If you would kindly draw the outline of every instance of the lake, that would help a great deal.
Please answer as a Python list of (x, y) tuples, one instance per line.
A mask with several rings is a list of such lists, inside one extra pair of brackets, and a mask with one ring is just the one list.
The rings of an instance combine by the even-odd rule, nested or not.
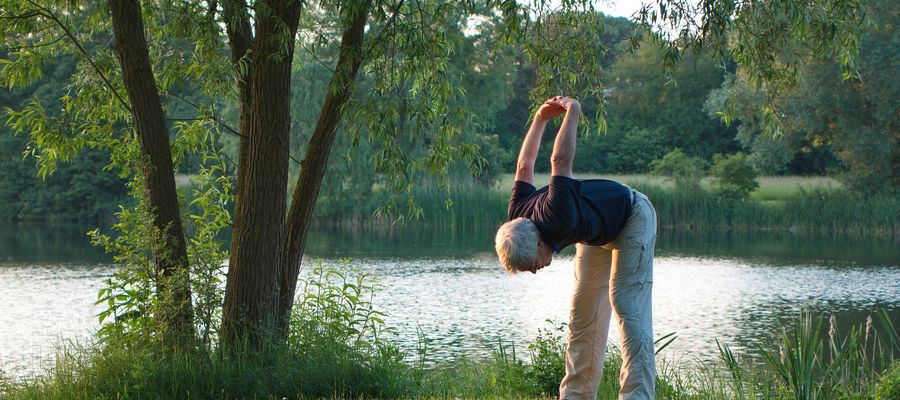
[[(657, 337), (673, 332), (679, 337), (662, 353), (667, 360), (680, 363), (690, 360), (714, 360), (717, 356), (715, 338), (725, 342), (741, 353), (769, 343), (781, 332), (780, 325), (805, 310), (836, 315), (841, 326), (863, 323), (873, 309), (885, 308), (900, 327), (900, 251), (892, 238), (803, 237), (785, 233), (700, 233), (662, 231), (658, 243), (654, 282), (654, 330)], [(489, 355), (500, 343), (515, 344), (519, 356), (527, 358), (527, 345), (541, 329), (552, 327), (546, 320), (566, 321), (572, 284), (572, 249), (537, 274), (506, 275), (493, 254), (493, 231), (492, 227), (438, 228), (403, 226), (390, 229), (315, 229), (309, 236), (304, 272), (317, 262), (339, 267), (343, 258), (349, 258), (349, 266), (376, 277), (381, 289), (375, 299), (375, 307), (387, 313), (386, 323), (395, 329), (394, 340), (414, 358), (423, 333), (428, 357), (434, 361)], [(51, 363), (56, 346), (87, 342), (98, 327), (96, 293), (114, 270), (110, 257), (90, 245), (81, 226), (0, 225), (0, 367), (7, 375), (18, 379), (36, 373)], [(619, 336), (613, 327), (610, 339), (616, 344)]]

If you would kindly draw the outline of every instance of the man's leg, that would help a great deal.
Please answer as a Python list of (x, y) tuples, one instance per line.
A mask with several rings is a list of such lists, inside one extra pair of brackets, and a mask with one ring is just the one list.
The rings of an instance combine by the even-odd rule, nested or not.
[(612, 275), (610, 281), (610, 301), (619, 321), (619, 328), (622, 339), (622, 354), (623, 364), (620, 373), (620, 388), (619, 398), (624, 400), (641, 399), (653, 399), (655, 392), (655, 358), (653, 342), (652, 317), (652, 290), (653, 256), (656, 238), (656, 213), (649, 201), (639, 193), (627, 226), (612, 244)]
[(602, 372), (611, 312), (609, 300), (609, 283), (612, 255), (611, 250), (598, 247), (579, 244), (576, 247), (576, 258), (574, 271), (575, 284), (570, 311), (570, 318), (568, 340), (566, 351), (566, 374), (560, 385), (560, 399), (595, 399)]

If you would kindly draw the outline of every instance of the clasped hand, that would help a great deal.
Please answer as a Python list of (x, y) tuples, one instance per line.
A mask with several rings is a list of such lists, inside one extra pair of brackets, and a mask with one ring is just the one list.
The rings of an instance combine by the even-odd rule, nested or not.
[(580, 107), (578, 100), (563, 96), (554, 96), (543, 103), (537, 113), (538, 117), (548, 120), (554, 118), (559, 115), (570, 110), (574, 107)]

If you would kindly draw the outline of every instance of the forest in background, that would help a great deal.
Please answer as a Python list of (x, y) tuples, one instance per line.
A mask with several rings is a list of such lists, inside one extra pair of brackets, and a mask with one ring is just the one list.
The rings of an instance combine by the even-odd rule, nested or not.
[[(760, 112), (764, 94), (734, 78), (742, 73), (733, 62), (716, 62), (711, 54), (687, 53), (683, 62), (668, 75), (660, 67), (666, 52), (650, 41), (631, 51), (630, 43), (642, 32), (627, 18), (601, 16), (606, 31), (602, 39), (607, 51), (602, 59), (603, 103), (584, 100), (585, 121), (575, 160), (575, 174), (629, 174), (660, 173), (672, 175), (686, 172), (654, 170), (663, 158), (679, 151), (708, 175), (717, 155), (747, 154), (742, 159), (759, 175), (811, 175), (836, 177), (853, 193), (893, 195), (898, 183), (898, 84), (892, 73), (898, 69), (896, 14), (885, 0), (870, 3), (872, 24), (863, 35), (854, 75), (844, 77), (838, 63), (809, 60), (800, 73), (800, 85), (777, 98), (778, 133), (766, 133), (768, 116)], [(538, 100), (532, 91), (539, 77), (521, 48), (506, 44), (488, 19), (476, 26), (457, 26), (460, 50), (452, 54), (451, 70), (445, 72), (461, 95), (451, 107), (473, 112), (453, 115), (462, 133), (453, 140), (477, 146), (480, 155), (455, 166), (445, 198), (453, 199), (456, 192), (493, 189), (501, 175), (513, 170), (521, 139)], [(124, 180), (107, 167), (108, 154), (89, 148), (51, 174), (38, 174), (33, 144), (26, 135), (15, 135), (10, 127), (0, 125), (0, 221), (71, 220), (94, 223), (111, 221), (120, 204), (131, 204)], [(364, 210), (371, 214), (387, 200), (387, 178), (372, 168), (378, 150), (365, 136), (366, 126), (351, 127), (353, 119), (340, 126), (315, 214), (334, 220)], [(295, 175), (314, 125), (303, 122), (316, 119), (338, 50), (335, 43), (312, 44), (296, 53), (301, 62), (292, 79), (291, 175)], [(59, 104), (59, 96), (75, 68), (75, 61), (62, 57), (46, 61), (42, 80), (26, 88), (1, 89), (0, 104), (9, 113), (39, 98), (43, 104)], [(192, 92), (189, 86), (174, 86), (163, 98), (174, 138), (177, 122), (200, 118), (201, 110), (213, 109), (224, 125), (237, 125), (237, 109), (233, 103)], [(191, 176), (199, 171), (200, 155), (179, 164), (180, 188), (190, 198)], [(238, 137), (224, 128), (217, 139), (230, 164), (237, 159)], [(408, 135), (399, 143), (410, 155), (429, 151), (429, 137)], [(551, 140), (545, 140), (536, 167), (539, 172), (548, 172)], [(395, 107), (401, 126), (415, 124), (400, 100)], [(355, 93), (365, 93), (370, 82), (363, 75)], [(417, 190), (438, 186), (425, 180), (416, 183)], [(606, 130), (596, 129), (601, 114)], [(731, 120), (726, 124), (721, 113), (726, 112)]]

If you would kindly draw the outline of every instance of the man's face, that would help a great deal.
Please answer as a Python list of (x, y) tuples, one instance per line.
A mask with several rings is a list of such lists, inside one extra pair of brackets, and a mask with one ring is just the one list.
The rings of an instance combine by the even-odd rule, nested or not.
[(534, 274), (539, 270), (551, 264), (552, 258), (552, 249), (544, 242), (540, 239), (538, 239), (538, 245), (537, 254), (531, 265), (526, 267), (523, 271), (529, 271)]

